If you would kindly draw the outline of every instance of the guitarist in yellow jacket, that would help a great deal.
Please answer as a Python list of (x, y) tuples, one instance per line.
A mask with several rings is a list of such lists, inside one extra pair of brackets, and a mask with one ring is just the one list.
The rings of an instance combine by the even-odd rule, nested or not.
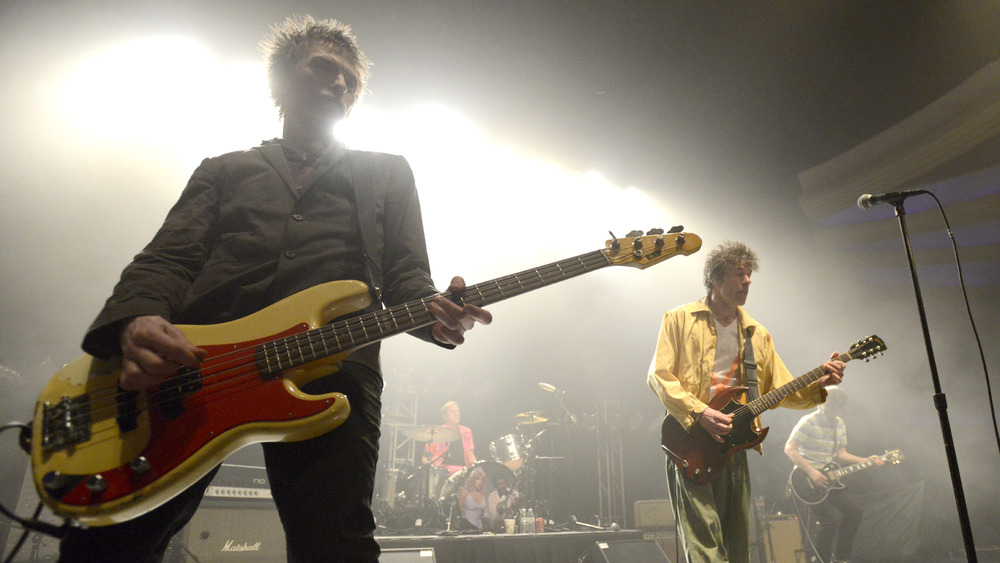
[[(740, 242), (726, 242), (713, 249), (706, 258), (704, 270), (705, 299), (665, 312), (647, 379), (648, 385), (666, 407), (668, 415), (688, 433), (706, 432), (713, 442), (723, 443), (727, 435), (734, 430), (734, 415), (710, 406), (713, 398), (743, 383), (745, 347), (748, 330), (761, 395), (792, 381), (793, 377), (777, 354), (769, 332), (743, 310), (750, 287), (752, 273), (758, 270), (757, 253)], [(701, 482), (694, 480), (668, 455), (666, 465), (668, 489), (678, 528), (679, 538), (689, 561), (694, 563), (749, 562), (750, 485), (745, 451), (739, 451), (729, 458), (722, 471)], [(780, 405), (792, 408), (808, 408), (825, 400), (823, 387), (841, 382), (845, 364), (837, 359), (824, 363), (824, 374), (818, 381), (784, 400)]]

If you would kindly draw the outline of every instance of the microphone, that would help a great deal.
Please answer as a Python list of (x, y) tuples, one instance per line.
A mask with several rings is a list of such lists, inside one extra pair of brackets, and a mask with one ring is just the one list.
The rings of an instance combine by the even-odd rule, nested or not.
[(541, 389), (545, 391), (562, 395), (565, 394), (565, 390), (561, 390), (550, 384), (542, 382), (539, 382), (538, 385)]
[(921, 194), (928, 193), (926, 190), (918, 189), (916, 190), (909, 190), (897, 192), (889, 192), (882, 194), (863, 194), (857, 199), (857, 204), (860, 209), (866, 210), (877, 204), (884, 203), (896, 204), (911, 196)]

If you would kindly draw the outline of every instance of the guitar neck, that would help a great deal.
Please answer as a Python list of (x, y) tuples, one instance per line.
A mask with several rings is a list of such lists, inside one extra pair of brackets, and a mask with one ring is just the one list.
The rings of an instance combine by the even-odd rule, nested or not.
[(373, 312), (353, 317), (262, 345), (260, 364), (265, 372), (272, 375), (333, 355), (379, 341), (389, 337), (433, 324), (436, 320), (428, 306), (438, 294), (460, 305), (470, 304), (484, 306), (609, 266), (612, 262), (603, 250), (598, 250), (567, 259), (469, 286), (460, 294), (445, 292)]
[[(819, 380), (825, 373), (824, 366), (819, 366), (809, 372), (778, 388), (747, 403), (746, 406), (756, 417), (766, 410), (776, 406), (785, 399), (811, 384)], [(850, 353), (845, 353), (840, 355), (835, 359), (845, 362), (852, 360)]]
[(875, 463), (871, 460), (866, 460), (868, 461), (858, 463), (827, 472), (827, 477), (834, 479), (838, 479), (842, 477), (870, 467)]

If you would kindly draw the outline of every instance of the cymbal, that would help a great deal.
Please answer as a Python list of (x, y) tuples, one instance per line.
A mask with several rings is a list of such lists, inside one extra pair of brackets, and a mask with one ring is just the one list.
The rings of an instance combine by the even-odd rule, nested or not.
[(401, 427), (401, 432), (406, 436), (415, 440), (429, 442), (450, 442), (458, 440), (461, 436), (458, 430), (443, 426), (431, 425), (414, 425)]
[(542, 416), (540, 411), (529, 411), (518, 414), (514, 417), (515, 424), (530, 424), (543, 423), (548, 421), (548, 419)]
[(382, 419), (383, 424), (391, 426), (409, 425), (412, 419), (407, 415), (403, 413), (390, 413), (388, 414), (383, 414)]

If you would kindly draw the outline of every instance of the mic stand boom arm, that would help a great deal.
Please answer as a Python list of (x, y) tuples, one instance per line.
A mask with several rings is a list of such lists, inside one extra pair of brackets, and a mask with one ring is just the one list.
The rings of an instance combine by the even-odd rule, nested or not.
[(945, 450), (955, 496), (967, 559), (971, 563), (978, 561), (968, 512), (947, 411), (946, 397), (941, 388), (926, 316), (908, 233), (902, 199), (892, 202), (898, 219), (912, 280), (934, 388), (934, 403), (939, 415)]

